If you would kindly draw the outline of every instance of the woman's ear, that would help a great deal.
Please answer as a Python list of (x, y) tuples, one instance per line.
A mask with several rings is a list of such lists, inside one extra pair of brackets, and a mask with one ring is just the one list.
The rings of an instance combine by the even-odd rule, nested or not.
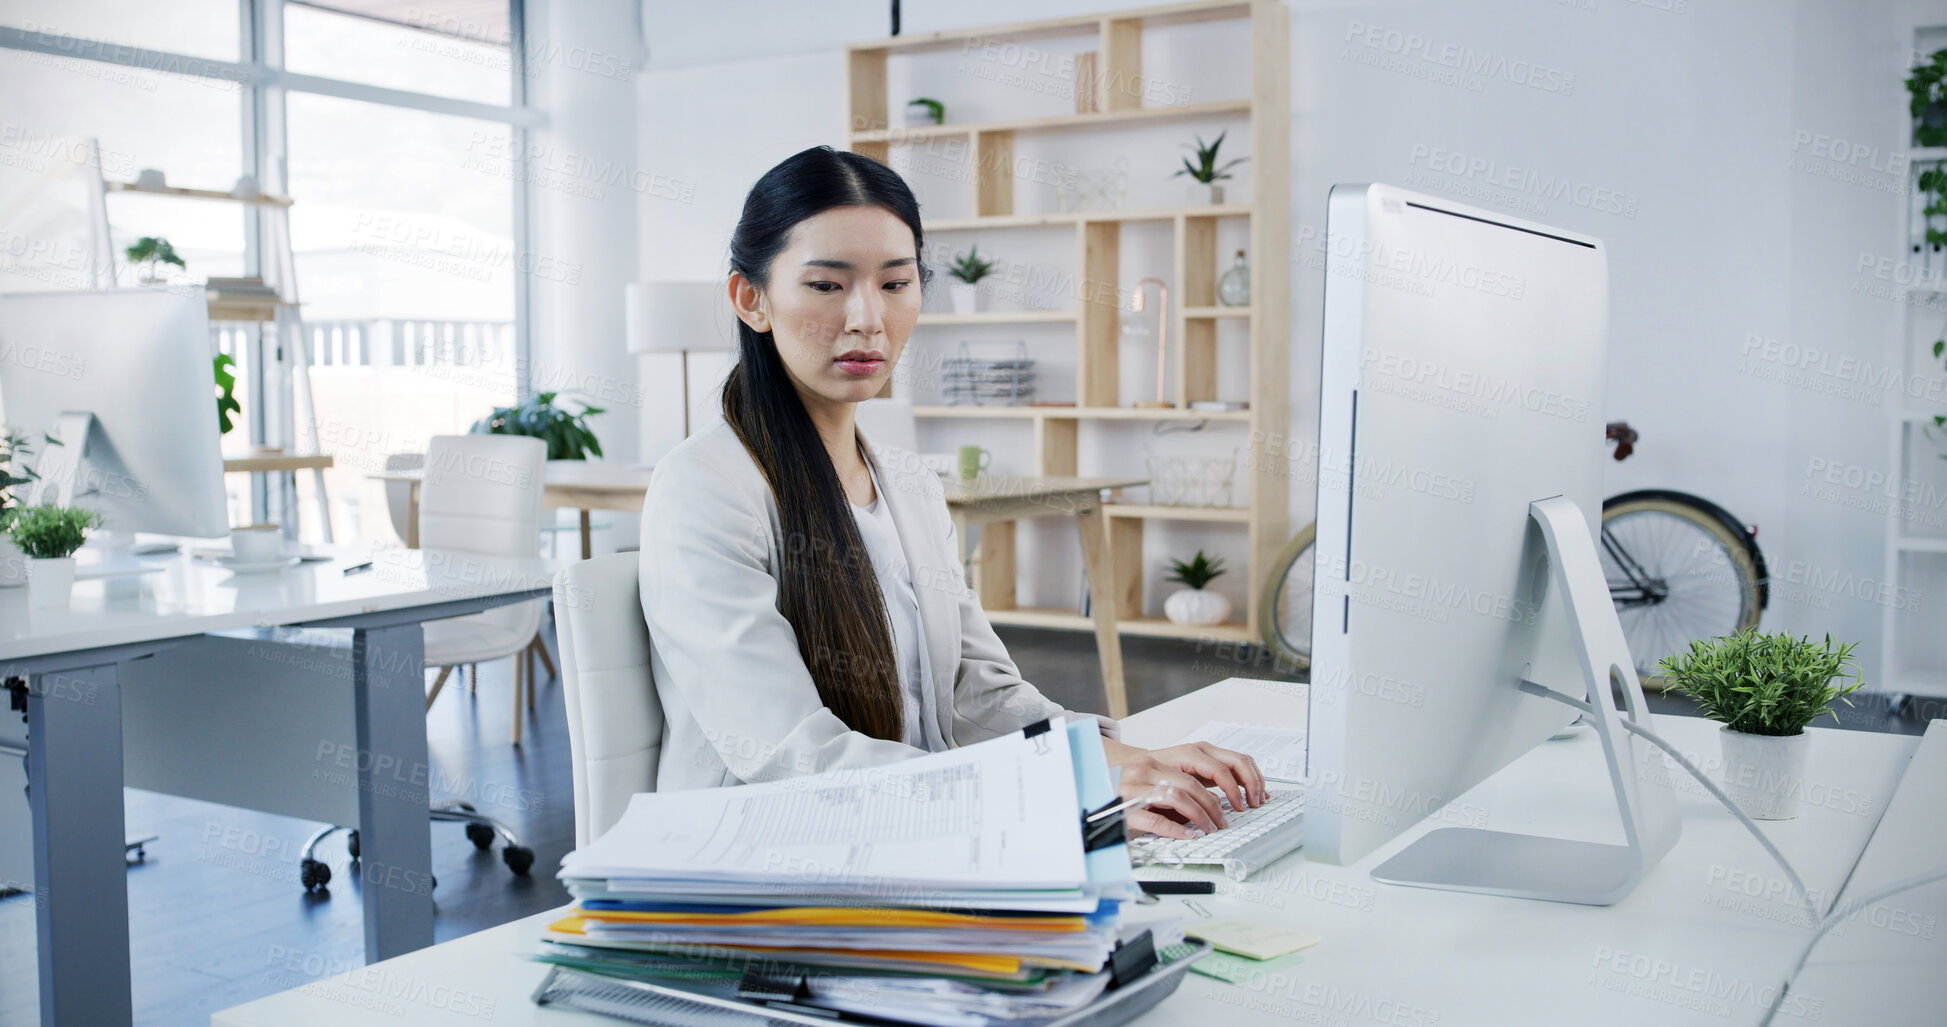
[(732, 272), (727, 283), (728, 294), (733, 309), (741, 320), (755, 331), (761, 333), (770, 331), (768, 304), (762, 292), (741, 272)]

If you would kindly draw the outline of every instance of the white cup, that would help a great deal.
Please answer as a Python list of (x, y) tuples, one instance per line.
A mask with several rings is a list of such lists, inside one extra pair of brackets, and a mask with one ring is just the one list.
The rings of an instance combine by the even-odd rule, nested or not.
[(232, 550), (236, 560), (243, 563), (263, 563), (279, 559), (284, 553), (284, 540), (277, 524), (254, 524), (233, 527), (230, 536)]

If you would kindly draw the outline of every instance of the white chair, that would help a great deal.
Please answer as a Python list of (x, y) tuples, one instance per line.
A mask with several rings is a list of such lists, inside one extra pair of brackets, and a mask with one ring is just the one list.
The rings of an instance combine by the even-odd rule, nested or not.
[(634, 793), (655, 790), (664, 721), (651, 669), (650, 636), (639, 598), (639, 553), (622, 553), (571, 564), (554, 578), (554, 598), (571, 755), (577, 847), (586, 846), (620, 819)]
[[(411, 539), (412, 498), (413, 484), (408, 481), (385, 481), (384, 486), (388, 516), (391, 524), (401, 544), (407, 543)], [(425, 453), (408, 452), (388, 454), (385, 458), (384, 467), (385, 471), (422, 470), (425, 462)]]
[[(546, 444), (539, 439), (520, 436), (473, 434), (431, 438), (420, 488), (418, 540), (423, 549), (524, 557), (538, 556), (545, 479)], [(515, 655), (512, 694), (512, 743), (520, 744), (523, 724), (523, 702), (533, 704), (532, 674), (526, 656), (538, 632), (543, 601), (538, 599), (423, 624), (425, 665), (441, 669), (425, 700), (429, 709), (455, 666)]]

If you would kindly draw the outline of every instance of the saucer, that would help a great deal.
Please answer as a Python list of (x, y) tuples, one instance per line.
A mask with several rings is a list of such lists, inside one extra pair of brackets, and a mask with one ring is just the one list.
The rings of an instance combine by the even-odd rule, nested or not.
[(249, 574), (281, 571), (297, 565), (301, 562), (301, 557), (288, 555), (265, 561), (243, 561), (233, 556), (216, 557), (212, 562), (236, 574)]

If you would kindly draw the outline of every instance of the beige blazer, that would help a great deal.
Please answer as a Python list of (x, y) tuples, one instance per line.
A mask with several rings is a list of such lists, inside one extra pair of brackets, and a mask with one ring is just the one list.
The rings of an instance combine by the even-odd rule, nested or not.
[[(657, 789), (674, 790), (762, 781), (839, 768), (878, 765), (918, 755), (923, 750), (852, 731), (821, 701), (790, 624), (777, 607), (781, 536), (776, 501), (761, 471), (732, 428), (719, 416), (657, 462), (646, 497), (641, 528), (640, 597), (650, 636), (652, 673), (665, 716)], [(914, 579), (942, 737), (955, 746), (998, 736), (1048, 716), (1095, 718), (1112, 737), (1116, 723), (1104, 717), (1064, 710), (1022, 679), (961, 573), (955, 531), (938, 478), (912, 452), (865, 441)]]

